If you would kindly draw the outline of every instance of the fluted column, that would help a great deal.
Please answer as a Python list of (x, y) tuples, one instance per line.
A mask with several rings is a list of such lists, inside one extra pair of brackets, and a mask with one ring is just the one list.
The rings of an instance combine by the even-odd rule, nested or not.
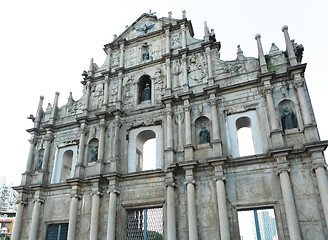
[(84, 109), (83, 111), (85, 115), (88, 114), (89, 110), (89, 103), (91, 92), (91, 83), (89, 80), (86, 85), (87, 86), (86, 93), (85, 104)]
[(185, 100), (184, 106), (185, 118), (185, 141), (187, 146), (190, 145), (191, 145), (191, 125), (190, 108), (191, 110), (190, 105), (188, 100)]
[(74, 194), (75, 195), (71, 195), (71, 200), (69, 218), (68, 233), (67, 240), (75, 240), (76, 230), (77, 216), (78, 202), (81, 197), (80, 195)]
[(37, 240), (38, 232), (39, 221), (41, 205), (44, 201), (40, 199), (35, 199), (34, 202), (34, 204), (32, 216), (32, 220), (30, 228), (29, 240)]
[(21, 225), (23, 218), (23, 213), (25, 205), (27, 205), (27, 203), (22, 201), (20, 201), (16, 204), (18, 205), (17, 208), (16, 215), (13, 228), (12, 235), (12, 240), (19, 240), (20, 238)]
[(173, 182), (167, 184), (167, 189), (166, 187), (167, 193), (167, 239), (170, 240), (176, 240), (176, 226), (175, 207), (175, 202), (174, 191), (175, 183)]
[(166, 117), (167, 123), (167, 129), (166, 127), (167, 133), (167, 149), (172, 149), (173, 147), (173, 121), (172, 116), (173, 112), (169, 103), (167, 107), (165, 110)]
[(209, 106), (210, 104), (211, 108), (212, 122), (212, 127), (213, 141), (212, 139), (213, 145), (213, 150), (212, 157), (222, 156), (222, 148), (220, 138), (220, 131), (219, 120), (217, 110), (217, 101), (214, 94), (210, 94)]
[(44, 97), (42, 96), (40, 96), (39, 104), (38, 107), (34, 123), (34, 128), (39, 128), (42, 116), (42, 109), (43, 101)]
[(108, 214), (107, 233), (107, 240), (115, 240), (116, 230), (116, 210), (117, 196), (120, 192), (118, 190), (114, 189), (113, 191), (109, 191), (109, 201)]
[(91, 214), (90, 233), (90, 240), (97, 240), (98, 236), (98, 229), (99, 213), (100, 201), (100, 197), (103, 195), (99, 192), (92, 194), (92, 209)]
[(112, 160), (113, 168), (112, 166), (113, 171), (116, 171), (117, 169), (117, 163), (119, 160), (119, 140), (120, 142), (119, 136), (119, 132), (121, 124), (120, 120), (120, 116), (116, 115), (114, 121), (114, 133), (113, 150), (113, 162)]
[(28, 140), (30, 144), (29, 152), (27, 162), (26, 168), (26, 172), (32, 172), (32, 167), (34, 156), (35, 144), (36, 146), (37, 141), (35, 137), (35, 136), (32, 135), (30, 139)]
[(188, 217), (188, 228), (189, 240), (198, 240), (197, 218), (196, 211), (196, 202), (195, 187), (196, 181), (194, 180), (193, 171), (194, 166), (188, 166), (184, 168), (186, 172), (186, 176), (187, 194)]
[(288, 54), (289, 61), (291, 66), (293, 66), (297, 65), (297, 61), (294, 50), (293, 46), (288, 33), (288, 26), (284, 25), (282, 28), (282, 32), (284, 33), (285, 43), (286, 41), (286, 46)]
[(111, 64), (112, 50), (111, 48), (108, 48), (107, 51), (106, 66), (106, 67), (109, 72), (111, 69)]
[(290, 171), (288, 167), (288, 163), (285, 156), (280, 156), (275, 158), (279, 159), (278, 160), (278, 165), (277, 174), (278, 174), (280, 178), (280, 182), (282, 193), (285, 211), (286, 211), (287, 224), (290, 237), (291, 240), (297, 240), (302, 239), (301, 236), (296, 209), (295, 203), (293, 195), (291, 183), (290, 178), (288, 172)]
[(310, 125), (312, 122), (309, 109), (309, 106), (308, 106), (305, 94), (304, 85), (304, 80), (299, 76), (296, 77), (299, 79), (295, 79), (295, 87), (296, 87), (299, 98), (302, 115), (303, 115), (304, 125)]

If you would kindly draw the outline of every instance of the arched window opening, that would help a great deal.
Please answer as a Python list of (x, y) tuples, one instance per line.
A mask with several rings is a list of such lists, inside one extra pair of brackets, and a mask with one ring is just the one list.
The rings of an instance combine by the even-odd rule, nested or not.
[(66, 180), (67, 179), (71, 177), (72, 168), (73, 152), (72, 150), (68, 150), (64, 152), (62, 162), (62, 166), (60, 178), (60, 182), (65, 182)]
[(197, 143), (196, 146), (204, 144), (210, 144), (211, 140), (210, 131), (210, 123), (208, 118), (204, 116), (200, 116), (202, 117), (197, 118), (195, 122), (195, 134)]
[(156, 169), (156, 138), (153, 138), (148, 140), (144, 143), (143, 150), (143, 157), (144, 155), (143, 162), (143, 170), (147, 170)]
[(139, 133), (136, 139), (136, 171), (143, 171), (147, 170), (156, 169), (156, 135), (153, 131), (149, 130), (146, 130), (140, 133)]
[(255, 153), (254, 142), (253, 135), (251, 127), (251, 122), (250, 118), (246, 117), (242, 117), (238, 119), (237, 119), (236, 123), (237, 135), (238, 146), (239, 152), (239, 156), (243, 156), (254, 155)]
[(142, 103), (140, 102), (150, 101), (151, 99), (151, 79), (149, 75), (145, 75), (141, 76), (138, 82), (138, 104)]
[(297, 111), (295, 107), (295, 104), (290, 100), (286, 99), (279, 103), (279, 109), (281, 124), (283, 132), (284, 133), (293, 132), (293, 130), (297, 130), (296, 131), (300, 128), (299, 127), (297, 116)]

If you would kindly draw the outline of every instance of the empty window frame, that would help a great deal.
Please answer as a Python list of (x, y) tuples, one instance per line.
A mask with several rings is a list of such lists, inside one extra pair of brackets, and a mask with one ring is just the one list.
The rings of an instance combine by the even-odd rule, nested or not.
[(145, 208), (143, 209), (131, 210), (127, 211), (127, 230), (126, 232), (127, 240), (144, 240), (148, 239), (161, 240), (163, 239), (163, 208)]
[(253, 135), (251, 127), (251, 119), (247, 117), (242, 117), (237, 119), (236, 123), (237, 137), (238, 144), (239, 156), (243, 156), (254, 155), (255, 152), (254, 145)]
[(258, 209), (241, 210), (237, 212), (238, 216), (239, 230), (241, 240), (278, 240), (278, 236), (275, 217), (274, 210), (273, 208), (262, 208)]
[(67, 238), (68, 227), (68, 223), (60, 223), (58, 224), (49, 224), (47, 230), (47, 236), (46, 240), (66, 240)]

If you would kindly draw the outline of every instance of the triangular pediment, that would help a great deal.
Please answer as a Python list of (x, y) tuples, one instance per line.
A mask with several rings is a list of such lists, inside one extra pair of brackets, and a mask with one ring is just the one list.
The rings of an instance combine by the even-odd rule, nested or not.
[(150, 33), (161, 29), (163, 25), (167, 22), (165, 18), (158, 19), (155, 15), (148, 14), (144, 13), (133, 23), (128, 27), (127, 27), (125, 31), (118, 36), (114, 41), (119, 41), (124, 39), (129, 40), (136, 38), (140, 36), (146, 35)]

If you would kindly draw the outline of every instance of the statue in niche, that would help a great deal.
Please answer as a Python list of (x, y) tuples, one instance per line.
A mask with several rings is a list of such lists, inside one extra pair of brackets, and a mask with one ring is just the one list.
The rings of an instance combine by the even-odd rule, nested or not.
[(296, 117), (293, 111), (290, 112), (286, 106), (284, 109), (284, 113), (282, 114), (281, 119), (283, 130), (297, 128), (297, 122)]
[(151, 96), (150, 98), (150, 88), (148, 83), (146, 83), (146, 86), (144, 90), (143, 89), (142, 101), (150, 100)]
[(199, 144), (203, 144), (210, 143), (210, 134), (208, 130), (203, 124), (199, 134), (200, 136), (200, 140)]
[(40, 171), (38, 170), (42, 170), (43, 158), (43, 154), (39, 159), (37, 170)]
[(144, 53), (142, 55), (143, 61), (145, 61), (149, 60), (150, 57), (149, 56), (148, 46), (147, 42), (142, 45), (142, 46), (144, 50)]
[(96, 162), (98, 158), (98, 145), (94, 145), (96, 146), (92, 149), (92, 154), (90, 160), (90, 162)]

